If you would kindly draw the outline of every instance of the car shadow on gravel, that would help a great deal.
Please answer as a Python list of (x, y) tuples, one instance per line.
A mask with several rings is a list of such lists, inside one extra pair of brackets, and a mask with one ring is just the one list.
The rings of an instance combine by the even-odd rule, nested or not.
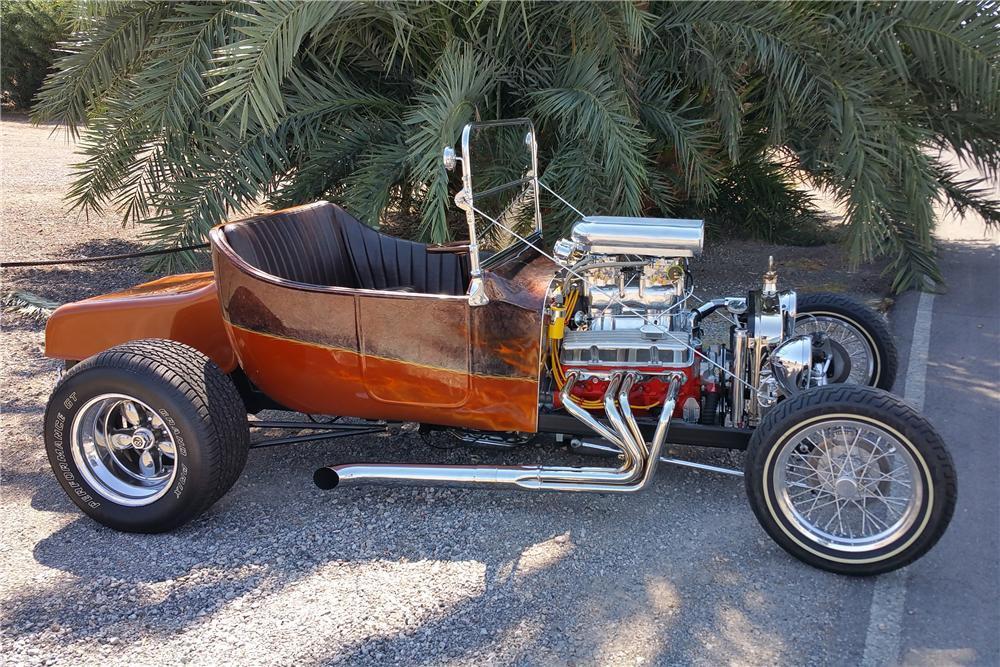
[[(62, 490), (46, 463), (43, 469), (34, 472), (12, 471), (5, 470), (3, 476), (4, 494), (9, 498), (20, 496), (30, 496), (30, 506), (37, 511), (60, 514), (70, 516), (79, 516), (79, 511)], [(43, 446), (39, 437), (39, 448)]]
[[(211, 512), (177, 531), (162, 535), (132, 535), (115, 532), (80, 516), (37, 543), (33, 555), (40, 564), (74, 575), (51, 586), (35, 586), (5, 608), (6, 627), (29, 633), (24, 624), (54, 617), (73, 640), (128, 635), (131, 627), (166, 638), (232, 613), (234, 607), (266, 606), (310, 588), (315, 577), (411, 566), (428, 581), (398, 581), (399, 600), (407, 603), (407, 590), (425, 585), (436, 593), (432, 563), (480, 564), (479, 583), (463, 599), (427, 614), (418, 624), (344, 641), (334, 626), (315, 625), (311, 650), (295, 659), (300, 664), (404, 662), (410, 664), (438, 664), (444, 658), (470, 660), (489, 652), (503, 654), (503, 663), (568, 661), (614, 662), (616, 637), (634, 625), (650, 635), (643, 641), (662, 642), (679, 612), (694, 618), (706, 637), (732, 636), (713, 650), (722, 662), (743, 655), (740, 642), (758, 642), (779, 630), (766, 613), (772, 593), (738, 568), (739, 551), (748, 548), (778, 571), (805, 571), (811, 580), (817, 573), (786, 558), (759, 535), (743, 500), (739, 480), (665, 467), (651, 491), (635, 496), (358, 487), (323, 493), (310, 487), (308, 473), (320, 464), (353, 460), (468, 460), (471, 455), (491, 463), (551, 459), (560, 453), (545, 445), (515, 454), (437, 450), (400, 442), (357, 438), (346, 444), (254, 451), (244, 479)], [(724, 609), (705, 608), (697, 599), (699, 588), (736, 590)], [(696, 634), (673, 646), (657, 649), (691, 657), (705, 651), (703, 637)], [(713, 519), (705, 524), (669, 520), (694, 502)], [(377, 602), (355, 599), (356, 613), (369, 618), (380, 614)], [(292, 602), (314, 605), (316, 614), (329, 605), (344, 605), (342, 598)], [(704, 540), (719, 531), (730, 536), (706, 548)]]

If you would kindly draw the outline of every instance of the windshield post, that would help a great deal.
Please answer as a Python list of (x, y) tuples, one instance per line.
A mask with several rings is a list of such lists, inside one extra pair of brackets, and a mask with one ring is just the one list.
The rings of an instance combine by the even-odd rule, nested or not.
[[(494, 225), (489, 225), (483, 230), (477, 230), (476, 219), (476, 197), (485, 198), (494, 197), (503, 192), (516, 192), (518, 198), (530, 194), (534, 200), (531, 210), (534, 232), (541, 232), (540, 194), (538, 178), (537, 139), (533, 124), (527, 117), (507, 120), (476, 122), (464, 125), (461, 136), (461, 155), (457, 155), (453, 147), (445, 147), (442, 156), (446, 169), (453, 170), (458, 162), (462, 162), (462, 188), (456, 195), (454, 200), (457, 207), (465, 212), (469, 236), (469, 256), (470, 282), (468, 296), (470, 305), (479, 306), (489, 303), (482, 277), (479, 232), (487, 233)], [(523, 135), (523, 144), (530, 156), (530, 164), (519, 178), (496, 185), (486, 180), (486, 187), (477, 194), (473, 188), (472, 144), (474, 133), (493, 128), (514, 128), (522, 126), (528, 131)], [(501, 212), (498, 217), (504, 219), (505, 213)], [(511, 203), (512, 211), (517, 209)], [(519, 136), (517, 143), (522, 141)]]
[(472, 124), (467, 124), (463, 129), (461, 140), (462, 152), (462, 175), (463, 189), (456, 196), (456, 206), (465, 211), (469, 232), (469, 250), (470, 282), (468, 295), (470, 306), (477, 306), (486, 305), (489, 301), (482, 278), (473, 204), (472, 167), (470, 144)]

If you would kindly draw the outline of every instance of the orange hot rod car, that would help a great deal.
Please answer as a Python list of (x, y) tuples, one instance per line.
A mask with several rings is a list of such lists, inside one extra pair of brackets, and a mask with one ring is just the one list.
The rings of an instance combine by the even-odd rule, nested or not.
[[(468, 220), (469, 242), (436, 246), (395, 238), (370, 228), (334, 204), (320, 202), (221, 225), (210, 232), (214, 272), (167, 277), (135, 288), (63, 306), (48, 320), (46, 355), (66, 360), (68, 369), (52, 394), (45, 417), (45, 444), (58, 481), (86, 515), (122, 531), (168, 531), (204, 511), (236, 481), (248, 456), (250, 426), (287, 426), (290, 422), (250, 422), (246, 415), (270, 408), (355, 419), (350, 422), (293, 422), (318, 433), (264, 442), (269, 444), (373, 432), (388, 422), (420, 423), (422, 429), (446, 429), (468, 444), (512, 446), (548, 433), (579, 451), (617, 457), (610, 467), (352, 464), (319, 468), (314, 481), (323, 489), (357, 483), (437, 484), (608, 493), (640, 491), (650, 485), (660, 461), (733, 472), (664, 456), (666, 443), (747, 450), (743, 474), (752, 508), (764, 529), (788, 552), (815, 566), (842, 573), (871, 574), (898, 568), (925, 553), (942, 536), (955, 506), (955, 472), (943, 443), (928, 421), (890, 393), (897, 368), (893, 340), (880, 316), (842, 295), (805, 295), (779, 289), (773, 265), (746, 296), (696, 300), (687, 260), (702, 250), (702, 221), (579, 215), (567, 238), (543, 241), (540, 196), (543, 187), (572, 210), (572, 206), (538, 180), (536, 136), (529, 120), (469, 124), (462, 133), (461, 153), (445, 148), (446, 167), (462, 166), (461, 188), (454, 200)], [(702, 323), (711, 316), (729, 320), (729, 345), (703, 345)], [(507, 171), (474, 163), (503, 154), (522, 160)]]

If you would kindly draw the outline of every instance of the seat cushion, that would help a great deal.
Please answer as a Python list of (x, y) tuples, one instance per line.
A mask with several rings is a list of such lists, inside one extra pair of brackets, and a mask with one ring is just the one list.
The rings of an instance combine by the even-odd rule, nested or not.
[(400, 286), (412, 286), (416, 292), (424, 293), (458, 295), (465, 294), (469, 280), (468, 273), (467, 256), (453, 253), (428, 253), (427, 245), (382, 234), (364, 225), (343, 225), (348, 249), (351, 254), (358, 281), (358, 287), (369, 289), (384, 290)]
[(456, 295), (465, 295), (469, 280), (468, 255), (445, 252), (428, 252), (427, 245), (386, 235), (366, 226), (341, 208), (326, 202), (319, 202), (225, 225), (223, 230), (230, 247), (252, 266), (277, 277), (303, 283), (327, 286)]

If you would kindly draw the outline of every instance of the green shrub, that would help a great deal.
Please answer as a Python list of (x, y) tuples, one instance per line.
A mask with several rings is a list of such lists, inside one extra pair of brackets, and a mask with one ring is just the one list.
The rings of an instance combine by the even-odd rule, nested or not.
[[(796, 182), (796, 174), (782, 164), (763, 155), (759, 155), (731, 166), (717, 182), (716, 193), (701, 211), (710, 232), (727, 238), (752, 239), (806, 246), (834, 242), (839, 236), (837, 231), (816, 208), (813, 197)], [(698, 215), (698, 210), (692, 210), (690, 215)]]
[(9, 105), (22, 109), (30, 108), (34, 98), (57, 55), (54, 49), (57, 43), (68, 38), (73, 6), (72, 0), (5, 0), (0, 5), (0, 86)]

